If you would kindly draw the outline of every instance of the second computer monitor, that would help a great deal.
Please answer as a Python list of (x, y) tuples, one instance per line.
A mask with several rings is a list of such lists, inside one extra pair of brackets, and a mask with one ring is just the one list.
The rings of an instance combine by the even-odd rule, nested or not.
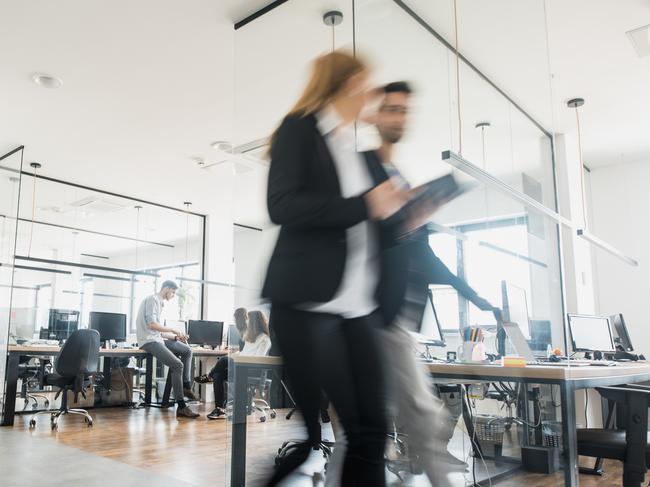
[(505, 281), (502, 281), (502, 295), (504, 320), (518, 325), (527, 341), (531, 339), (531, 333), (529, 321), (529, 317), (526, 294), (525, 290), (519, 287), (513, 285)]
[(227, 343), (229, 347), (240, 347), (240, 343), (242, 339), (236, 325), (232, 324), (228, 326)]
[(419, 331), (419, 334), (435, 345), (444, 346), (445, 342), (432, 297), (432, 292), (429, 291)]
[(591, 351), (614, 352), (615, 348), (609, 319), (608, 317), (581, 315), (569, 314), (568, 319), (569, 329), (574, 351)]
[(625, 351), (630, 352), (634, 350), (631, 339), (628, 332), (624, 319), (622, 314), (617, 314), (610, 317), (611, 327), (612, 325), (612, 330), (615, 336), (615, 342), (621, 346)]
[(49, 338), (59, 340), (67, 340), (71, 334), (78, 329), (79, 321), (79, 311), (73, 310), (51, 309), (49, 311), (49, 321), (48, 326), (49, 330), (48, 334)]
[(89, 328), (99, 331), (100, 336), (100, 340), (104, 342), (106, 341), (113, 340), (117, 342), (125, 342), (127, 337), (126, 314), (101, 312), (90, 312), (90, 321)]
[(188, 327), (189, 343), (199, 345), (208, 345), (213, 347), (220, 346), (223, 341), (223, 322), (199, 320), (188, 320)]

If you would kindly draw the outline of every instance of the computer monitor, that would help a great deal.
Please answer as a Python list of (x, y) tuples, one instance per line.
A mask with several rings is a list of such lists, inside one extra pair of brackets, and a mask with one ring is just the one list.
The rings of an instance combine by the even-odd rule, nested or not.
[(623, 314), (615, 314), (610, 317), (610, 321), (612, 326), (612, 330), (614, 333), (614, 339), (616, 346), (620, 345), (624, 351), (631, 352), (634, 350), (631, 339), (628, 332), (623, 316)]
[(220, 346), (223, 341), (223, 322), (215, 321), (193, 320), (188, 320), (188, 332), (189, 338), (188, 342), (191, 344), (204, 345), (208, 345), (213, 347)]
[(527, 341), (531, 339), (531, 335), (527, 302), (526, 293), (524, 289), (513, 285), (505, 281), (502, 281), (502, 300), (503, 318), (505, 322), (517, 323)]
[(441, 327), (433, 301), (432, 293), (429, 289), (428, 294), (428, 299), (426, 300), (425, 307), (420, 326), (419, 333), (416, 334), (418, 341), (425, 342), (429, 345), (438, 346), (445, 346), (445, 342)]
[(125, 342), (127, 334), (126, 319), (126, 314), (115, 313), (99, 312), (94, 311), (90, 313), (90, 328), (98, 331), (102, 342), (113, 340), (117, 342)]
[(240, 345), (241, 337), (236, 325), (232, 324), (228, 326), (227, 343), (228, 347), (235, 347), (235, 346), (239, 347)]
[(49, 311), (48, 332), (48, 336), (50, 339), (63, 340), (67, 340), (72, 333), (78, 329), (79, 321), (79, 311), (74, 310), (50, 309)]
[(574, 351), (591, 351), (614, 352), (615, 348), (609, 318), (607, 317), (569, 314), (568, 317), (569, 330)]

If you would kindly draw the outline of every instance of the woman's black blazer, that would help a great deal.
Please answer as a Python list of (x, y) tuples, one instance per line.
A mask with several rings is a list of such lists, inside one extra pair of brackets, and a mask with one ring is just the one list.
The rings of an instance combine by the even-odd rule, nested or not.
[(278, 239), (268, 267), (262, 295), (276, 304), (295, 304), (309, 302), (327, 302), (333, 297), (339, 287), (346, 261), (346, 229), (368, 219), (368, 212), (363, 195), (349, 198), (342, 197), (334, 162), (323, 137), (319, 132), (315, 115), (308, 115), (303, 117), (287, 116), (280, 126), (271, 149), (271, 162), (268, 180), (267, 204), (271, 220), (281, 227)]

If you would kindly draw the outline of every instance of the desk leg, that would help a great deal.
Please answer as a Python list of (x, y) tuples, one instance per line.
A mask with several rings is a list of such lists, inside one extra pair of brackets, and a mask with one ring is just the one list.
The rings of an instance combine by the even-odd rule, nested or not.
[(232, 364), (234, 388), (232, 428), (231, 449), (231, 487), (241, 487), (245, 486), (246, 461), (246, 443), (247, 399), (247, 386), (248, 368)]
[(146, 367), (145, 376), (145, 404), (150, 405), (152, 401), (152, 394), (153, 372), (153, 355), (147, 355), (145, 362), (145, 369)]
[(7, 363), (5, 396), (3, 420), (2, 425), (5, 426), (13, 426), (14, 422), (15, 406), (17, 391), (17, 385), (19, 370), (19, 362), (20, 356), (15, 353), (9, 353)]
[(575, 401), (575, 390), (571, 381), (564, 381), (560, 384), (561, 394), (562, 428), (563, 448), (563, 465), (565, 486), (574, 487), (579, 486), (578, 467), (577, 444)]
[(483, 454), (481, 446), (475, 432), (474, 424), (470, 415), (470, 405), (467, 399), (466, 385), (461, 385), (460, 388), (462, 400), (462, 414), (469, 438), (470, 437), (474, 458), (483, 458)]

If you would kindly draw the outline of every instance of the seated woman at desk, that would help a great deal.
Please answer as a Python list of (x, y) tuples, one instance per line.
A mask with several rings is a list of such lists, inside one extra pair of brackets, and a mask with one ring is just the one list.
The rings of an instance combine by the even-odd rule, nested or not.
[[(271, 348), (271, 344), (268, 321), (261, 311), (250, 311), (248, 315), (246, 330), (243, 334), (243, 339), (244, 345), (239, 354), (249, 356), (266, 356)], [(215, 419), (224, 418), (226, 413), (225, 409), (226, 397), (224, 384), (228, 377), (228, 370), (230, 361), (230, 357), (222, 357), (212, 369), (207, 376), (212, 379), (215, 399), (215, 408), (211, 413), (207, 415), (208, 419)], [(206, 382), (204, 377), (196, 379), (200, 382)]]

